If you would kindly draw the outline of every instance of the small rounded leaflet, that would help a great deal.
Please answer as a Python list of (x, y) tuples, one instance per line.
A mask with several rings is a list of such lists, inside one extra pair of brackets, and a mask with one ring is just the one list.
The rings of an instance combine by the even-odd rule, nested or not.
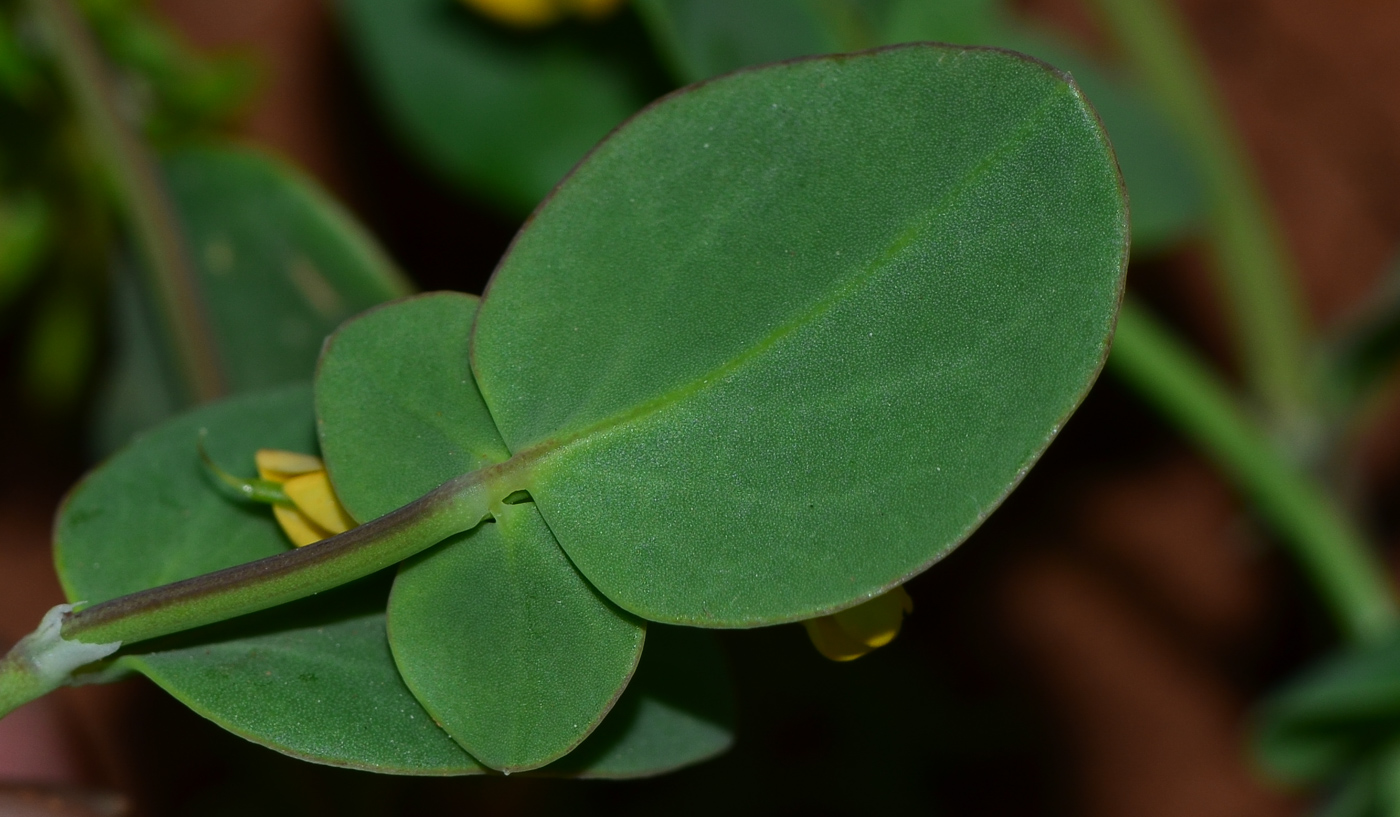
[(1122, 290), (1128, 243), (1127, 208), (1113, 155), (1097, 118), (1069, 77), (1040, 62), (1004, 51), (918, 44), (857, 54), (813, 58), (746, 70), (683, 90), (641, 112), (595, 149), (537, 211), (493, 276), (477, 318), (471, 359), (482, 396), (508, 448), (525, 462), (524, 484), (563, 550), (586, 578), (617, 605), (647, 620), (712, 627), (745, 627), (807, 619), (841, 610), (893, 588), (945, 556), (991, 513), (1039, 457), (1097, 378), (1108, 349)]
[[(624, 690), (641, 652), (646, 626), (598, 594), (574, 568), (531, 503), (497, 504), (492, 519), (405, 562), (395, 581), (388, 611), (390, 645), (403, 678), (435, 720), (479, 761), (493, 768), (513, 772), (538, 768), (565, 755), (588, 736)], [(316, 395), (322, 449), (336, 493), (356, 520), (366, 521), (386, 513), (461, 474), (506, 460), (509, 456), (476, 389), (466, 356), (477, 300), (459, 293), (432, 293), (378, 308), (342, 326), (328, 343), (319, 368)]]

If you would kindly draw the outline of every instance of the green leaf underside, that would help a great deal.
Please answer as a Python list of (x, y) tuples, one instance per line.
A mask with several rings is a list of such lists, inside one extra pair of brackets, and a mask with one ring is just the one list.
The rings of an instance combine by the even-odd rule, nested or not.
[[(199, 714), (250, 740), (306, 760), (385, 773), (417, 775), (467, 775), (486, 771), (433, 723), (401, 681), (391, 657), (384, 630), (384, 583), (377, 577), (320, 597), (145, 645), (119, 662), (148, 676)], [(602, 724), (574, 752), (536, 772), (541, 775), (594, 778), (630, 778), (660, 774), (703, 761), (727, 750), (733, 741), (734, 711), (730, 680), (714, 637), (703, 631), (657, 625), (648, 632), (648, 648), (625, 692)]]
[[(373, 305), (406, 294), (410, 288), (368, 236), (340, 208), (299, 173), (277, 161), (247, 150), (200, 148), (179, 151), (167, 157), (163, 165), (171, 199), (184, 228), (186, 247), (200, 287), (201, 305), (209, 320), (228, 391), (234, 393), (309, 380), (324, 338), (344, 319)], [(123, 445), (131, 435), (164, 419), (186, 399), (169, 375), (169, 363), (161, 359), (160, 334), (152, 331), (154, 316), (142, 303), (124, 303), (117, 316), (123, 347), (107, 389), (98, 435), (104, 451)]]
[(471, 13), (455, 0), (342, 0), (339, 6), (350, 41), (392, 123), (429, 164), (455, 182), (483, 193), (511, 211), (524, 213), (534, 206), (598, 139), (647, 101), (648, 96), (628, 66), (604, 48), (585, 43), (571, 25), (540, 33), (506, 32)]
[(984, 43), (1028, 53), (1071, 73), (1099, 116), (1111, 140), (1130, 197), (1133, 249), (1138, 256), (1167, 249), (1202, 227), (1205, 208), (1204, 193), (1190, 157), (1169, 124), (1140, 89), (1054, 39), (1017, 27), (1006, 27), (991, 35)]
[(1127, 237), (1125, 208), (1113, 159), (1096, 121), (1072, 86), (1043, 66), (1003, 52), (919, 45), (852, 56), (807, 60), (731, 75), (669, 98), (639, 115), (596, 149), (536, 214), (498, 270), (477, 318), (472, 361), (482, 393), (511, 451), (536, 450), (527, 485), (548, 525), (577, 567), (608, 599), (648, 620), (706, 626), (753, 626), (810, 617), (858, 602), (904, 580), (946, 554), (994, 508), (1043, 450), (1093, 381), (1102, 363), (1120, 295)]
[(69, 600), (94, 603), (284, 552), (290, 547), (267, 507), (231, 500), (205, 471), (197, 452), (201, 429), (208, 429), (205, 445), (214, 462), (236, 474), (253, 474), (253, 451), (262, 447), (316, 451), (310, 389), (299, 385), (232, 399), (181, 416), (142, 436), (90, 474), (73, 490), (60, 510), (55, 537), (55, 555), (59, 576)]
[(1297, 782), (1318, 782), (1334, 777), (1362, 759), (1392, 749), (1400, 742), (1400, 640), (1394, 638), (1381, 644), (1350, 650), (1326, 661), (1272, 697), (1263, 707), (1255, 740), (1255, 752), (1266, 769), (1279, 778)]
[[(321, 600), (301, 602), (137, 647), (138, 652), (119, 661), (148, 676), (200, 714), (255, 742), (300, 757), (353, 768), (421, 774), (468, 773), (482, 768), (437, 727), (404, 686), (393, 666), (383, 628), (385, 587), (367, 581), (361, 591), (335, 591)], [(55, 549), (60, 578), (70, 600), (96, 602), (282, 552), (290, 547), (266, 506), (244, 504), (222, 493), (203, 470), (196, 448), (201, 428), (209, 430), (205, 443), (215, 462), (240, 473), (253, 472), (252, 452), (261, 446), (315, 452), (311, 390), (304, 385), (232, 398), (182, 416), (143, 436), (86, 478), (65, 503), (58, 521)]]
[(609, 603), (581, 577), (558, 546), (532, 504), (501, 506), (495, 520), (407, 562), (400, 569), (388, 607), (390, 640), (399, 670), (416, 696), (444, 729), (483, 763), (495, 769), (514, 772), (537, 768), (565, 755), (593, 732), (626, 686), (641, 654), (646, 626)]
[(479, 299), (464, 293), (438, 292), (411, 297), (374, 309), (341, 326), (329, 339), (316, 372), (317, 418), (321, 447), (338, 498), (355, 519), (363, 523), (401, 507), (452, 478), (508, 459), (509, 454), (477, 390), (466, 351)]
[[(630, 678), (642, 648), (645, 626), (597, 594), (566, 558), (532, 503), (498, 506), (494, 524), (484, 524), (403, 564), (389, 604), (390, 639), (401, 674), (434, 719), (478, 759), (493, 768), (516, 772), (544, 765), (568, 752), (594, 729)], [(473, 383), (466, 352), (478, 299), (458, 293), (432, 293), (383, 306), (345, 325), (333, 336), (320, 365), (316, 387), (321, 446), (337, 493), (355, 518), (365, 520), (393, 510), (455, 476), (506, 459), (507, 452)]]
[(727, 750), (733, 741), (735, 707), (731, 692), (732, 684), (714, 635), (697, 629), (653, 625), (648, 628), (647, 649), (629, 686), (601, 726), (577, 750), (537, 772), (543, 775), (620, 778), (655, 775), (706, 760)]
[[(1165, 119), (1136, 85), (1064, 44), (1015, 21), (994, 3), (977, 0), (902, 0), (881, 4), (841, 1), (806, 0), (754, 3), (743, 0), (645, 0), (640, 7), (660, 48), (667, 54), (677, 76), (689, 83), (755, 64), (862, 47), (850, 40), (871, 40), (870, 45), (924, 41), (1002, 47), (1030, 54), (1071, 73), (1103, 121), (1110, 136), (1132, 200), (1131, 216), (1134, 250), (1141, 253), (1167, 248), (1201, 225), (1205, 200), (1189, 156)], [(855, 20), (857, 31), (843, 31), (840, 25)], [(844, 5), (847, 14), (834, 13)]]
[(417, 775), (463, 775), (487, 771), (437, 726), (409, 691), (395, 668), (385, 633), (386, 582), (375, 578), (314, 598), (137, 647), (139, 653), (122, 657), (119, 663), (143, 673), (202, 716), (245, 738), (301, 759), (385, 773)]
[(1090, 58), (1058, 38), (1018, 22), (1005, 3), (974, 0), (931, 2), (924, 0), (895, 0), (882, 15), (871, 15), (871, 26), (882, 43), (928, 41), (1001, 47), (1029, 54), (1071, 73), (1101, 119), (1112, 142), (1130, 196), (1133, 250), (1140, 255), (1168, 248), (1202, 226), (1205, 206), (1201, 183), (1188, 153), (1169, 123), (1138, 84), (1111, 67)]

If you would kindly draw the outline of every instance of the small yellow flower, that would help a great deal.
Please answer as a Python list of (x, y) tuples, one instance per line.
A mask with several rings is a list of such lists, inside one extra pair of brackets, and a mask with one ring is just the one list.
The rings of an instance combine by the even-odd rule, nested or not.
[(280, 485), (293, 506), (273, 505), (273, 512), (279, 524), (292, 542), (299, 547), (317, 542), (355, 527), (356, 523), (345, 510), (335, 495), (322, 460), (310, 455), (262, 448), (255, 453), (255, 460), (260, 478)]
[(822, 655), (834, 661), (851, 661), (893, 641), (899, 632), (905, 615), (913, 612), (913, 601), (901, 585), (892, 590), (861, 604), (834, 614), (802, 621), (813, 644)]
[(612, 13), (622, 5), (625, 0), (460, 0), (467, 7), (499, 23), (520, 28), (531, 28), (545, 26), (559, 21), (568, 14), (587, 19), (599, 19)]

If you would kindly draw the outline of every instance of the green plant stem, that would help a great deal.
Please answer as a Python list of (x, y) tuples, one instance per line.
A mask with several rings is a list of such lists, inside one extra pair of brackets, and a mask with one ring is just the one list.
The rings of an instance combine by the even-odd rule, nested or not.
[(1183, 22), (1162, 0), (1094, 0), (1134, 69), (1146, 81), (1190, 148), (1206, 188), (1210, 212), (1210, 229), (1238, 335), (1237, 339), (1252, 389), (1266, 408), (1275, 431), (1285, 435), (1295, 450), (1309, 455), (1316, 439), (1317, 394), (1309, 355), (1309, 337), (1297, 289), (1296, 274), (1278, 228), (1245, 153), (1227, 119), (1202, 58), (1187, 35)]
[(1275, 526), (1343, 630), (1351, 638), (1370, 641), (1392, 631), (1398, 620), (1395, 598), (1384, 567), (1366, 541), (1321, 487), (1280, 451), (1207, 366), (1144, 309), (1128, 301), (1122, 307), (1109, 367), (1194, 439), (1256, 504), (1262, 514)]
[(61, 604), (48, 611), (35, 631), (21, 639), (7, 654), (0, 658), (0, 716), (68, 682), (74, 670), (105, 658), (121, 647), (120, 643), (88, 643), (65, 640), (61, 633), (63, 619), (72, 609), (72, 605)]
[(263, 559), (95, 604), (72, 613), (57, 607), (35, 631), (0, 660), (0, 717), (10, 709), (69, 681), (75, 669), (127, 645), (260, 611), (328, 590), (392, 566), (456, 534), (470, 530), (492, 514), (498, 503), (520, 491), (534, 453), (525, 453), (505, 462), (458, 477), (398, 510), (323, 541)]
[(103, 602), (70, 614), (63, 623), (62, 637), (90, 643), (120, 642), (127, 644), (210, 624), (286, 603), (333, 588), (391, 566), (455, 534), (471, 529), (491, 513), (492, 476), (500, 473), (500, 465), (456, 478), (405, 507), (318, 543), (252, 562)]
[(123, 118), (102, 55), (81, 17), (69, 0), (31, 0), (30, 6), (48, 40), (87, 138), (97, 151), (110, 178), (142, 256), (149, 287), (164, 316), (166, 334), (190, 400), (204, 403), (225, 394), (225, 385), (216, 345), (210, 333), (198, 286), (179, 223), (153, 157)]
[(45, 694), (52, 689), (34, 674), (22, 658), (16, 655), (7, 655), (0, 658), (0, 718), (20, 706)]

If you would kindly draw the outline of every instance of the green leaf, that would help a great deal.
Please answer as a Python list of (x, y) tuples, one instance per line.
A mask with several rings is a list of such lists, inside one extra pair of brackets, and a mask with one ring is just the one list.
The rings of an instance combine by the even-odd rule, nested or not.
[[(120, 658), (119, 663), (146, 674), (198, 713), (253, 741), (299, 757), (363, 769), (422, 774), (468, 773), (482, 769), (436, 727), (397, 677), (383, 630), (384, 584), (371, 583), (138, 647), (136, 654)], [(179, 417), (144, 436), (89, 475), (66, 500), (57, 523), (54, 558), (69, 601), (96, 602), (282, 552), (290, 547), (265, 506), (244, 504), (223, 494), (204, 471), (196, 450), (202, 428), (208, 431), (206, 447), (217, 463), (240, 473), (252, 472), (252, 452), (260, 447), (315, 451), (310, 389), (298, 386), (230, 399)]]
[(316, 372), (316, 396), (321, 446), (338, 499), (358, 522), (369, 521), (406, 504), (449, 479), (507, 459), (509, 454), (475, 385), (466, 352), (479, 299), (473, 295), (438, 291), (382, 305), (342, 325), (328, 340)]
[(615, 36), (618, 20), (591, 30), (575, 23), (532, 33), (508, 31), (470, 13), (456, 0), (342, 0), (339, 6), (349, 42), (393, 126), (430, 166), (453, 182), (480, 193), (507, 210), (522, 214), (528, 212), (598, 140), (652, 97), (640, 67), (623, 56), (627, 46)]
[(1314, 782), (1331, 778), (1356, 763), (1391, 752), (1400, 739), (1400, 637), (1379, 644), (1349, 649), (1319, 664), (1272, 697), (1264, 704), (1259, 716), (1255, 744), (1257, 757), (1272, 774), (1284, 780)]
[(233, 390), (240, 391), (305, 380), (311, 374), (325, 336), (347, 318), (375, 304), (407, 294), (409, 287), (375, 243), (343, 210), (297, 171), (252, 152), (205, 149), (180, 151), (165, 159), (164, 172), (200, 274), (206, 308), (219, 343), (227, 378)]
[(405, 686), (393, 663), (385, 632), (385, 582), (370, 580), (314, 598), (159, 641), (137, 645), (138, 652), (118, 659), (119, 664), (144, 674), (196, 712), (238, 735), (303, 760), (385, 773), (416, 775), (462, 775), (486, 771), (434, 723)]
[(947, 554), (999, 504), (1077, 406), (1102, 365), (1121, 291), (1127, 243), (1126, 213), (1115, 165), (1098, 122), (1064, 76), (1008, 53), (917, 45), (852, 56), (808, 60), (739, 73), (672, 96), (640, 114), (594, 151), (531, 220), (498, 270), (478, 315), (472, 355), (478, 383), (507, 445), (522, 458), (522, 478), (557, 539), (584, 576), (618, 605), (648, 620), (709, 626), (751, 626), (812, 617), (857, 603), (902, 582)]
[(40, 70), (33, 55), (28, 53), (9, 15), (0, 15), (0, 92), (16, 100), (29, 101), (39, 80)]
[(704, 761), (727, 750), (733, 742), (735, 710), (728, 673), (714, 636), (701, 630), (655, 625), (648, 628), (647, 649), (631, 682), (603, 724), (574, 752), (538, 772), (543, 775), (594, 778), (632, 778), (659, 774)]
[(1204, 210), (1203, 191), (1187, 153), (1165, 119), (1136, 86), (1053, 38), (1013, 22), (997, 3), (986, 0), (896, 0), (892, 4), (852, 0), (776, 0), (759, 4), (743, 0), (641, 0), (639, 8), (661, 50), (666, 53), (683, 83), (696, 81), (750, 65), (815, 54), (862, 49), (871, 45), (927, 41), (1002, 47), (1030, 54), (1072, 73), (1108, 129), (1131, 196), (1134, 250), (1140, 254), (1166, 249), (1200, 226)]
[(675, 77), (682, 83), (691, 83), (751, 65), (845, 50), (823, 15), (820, 0), (767, 0), (763, 2), (748, 0), (638, 0), (637, 7), (660, 51), (665, 55)]
[(184, 394), (177, 373), (173, 370), (171, 357), (161, 344), (153, 304), (143, 296), (130, 257), (117, 256), (111, 265), (111, 286), (108, 308), (112, 350), (106, 374), (100, 379), (91, 433), (93, 447), (98, 454), (108, 454), (127, 444), (134, 435), (180, 412)]
[[(302, 381), (311, 377), (322, 341), (340, 322), (370, 306), (406, 294), (410, 288), (368, 235), (338, 206), (299, 173), (280, 163), (252, 151), (205, 148), (175, 152), (163, 163), (169, 190), (183, 227), (228, 388), (233, 393)], [(131, 434), (165, 418), (152, 412), (161, 405), (180, 405), (178, 395), (157, 399), (146, 393), (158, 379), (149, 373), (169, 367), (165, 360), (149, 360), (151, 342), (161, 336), (150, 328), (150, 312), (141, 306), (119, 310), (118, 335), (126, 339), (110, 382), (106, 386), (98, 435), (102, 449), (109, 450), (125, 442)]]
[(290, 547), (266, 506), (240, 503), (221, 492), (206, 472), (197, 451), (202, 429), (207, 429), (206, 449), (217, 464), (234, 473), (253, 473), (253, 451), (262, 447), (314, 452), (315, 441), (310, 392), (304, 385), (229, 399), (183, 415), (142, 436), (83, 480), (64, 502), (56, 524), (55, 556), (59, 577), (70, 600), (94, 603), (283, 552)]
[(898, 0), (871, 24), (881, 30), (881, 42), (888, 44), (923, 40), (1007, 48), (1029, 54), (1071, 73), (1101, 119), (1112, 142), (1131, 200), (1133, 250), (1139, 257), (1169, 248), (1200, 228), (1204, 219), (1204, 195), (1199, 176), (1181, 140), (1141, 87), (1119, 71), (1090, 58), (1057, 37), (1015, 21), (1004, 4), (988, 0), (953, 0), (944, 3), (921, 0)]
[[(403, 678), (435, 720), (480, 761), (497, 770), (522, 771), (550, 763), (578, 745), (602, 719), (630, 678), (642, 648), (645, 626), (603, 599), (573, 568), (531, 502), (497, 506), (494, 524), (483, 525), (406, 562), (399, 571), (389, 606), (390, 642)], [(506, 459), (508, 454), (474, 385), (466, 353), (478, 299), (458, 293), (433, 293), (387, 305), (345, 324), (332, 338), (321, 361), (316, 387), (319, 428), (327, 465), (338, 494), (352, 515), (363, 521), (389, 512), (453, 477)]]
[(1138, 86), (1052, 38), (1020, 27), (1009, 27), (986, 43), (1031, 54), (1071, 73), (1101, 119), (1112, 142), (1131, 201), (1133, 250), (1137, 258), (1168, 249), (1202, 227), (1205, 211), (1204, 194), (1198, 174), (1186, 149), (1168, 122)]
[(502, 506), (495, 520), (407, 562), (400, 569), (389, 604), (390, 641), (401, 675), (437, 723), (485, 765), (508, 772), (538, 768), (567, 754), (595, 729), (624, 690), (641, 654), (646, 627), (599, 595), (571, 565), (532, 504)]
[(1352, 415), (1394, 378), (1400, 363), (1400, 258), (1392, 259), (1388, 273), (1375, 293), (1362, 308), (1328, 338), (1321, 351), (1328, 365), (1324, 367), (1334, 411), (1346, 416)]
[(1054, 37), (1018, 23), (998, 3), (982, 0), (930, 3), (923, 0), (897, 0), (882, 22), (883, 42), (889, 44), (919, 40), (1002, 47), (1027, 53), (1071, 73), (1099, 116), (1110, 137), (1131, 199), (1133, 250), (1140, 256), (1169, 248), (1200, 227), (1204, 218), (1204, 193), (1193, 162), (1171, 125), (1137, 84)]

